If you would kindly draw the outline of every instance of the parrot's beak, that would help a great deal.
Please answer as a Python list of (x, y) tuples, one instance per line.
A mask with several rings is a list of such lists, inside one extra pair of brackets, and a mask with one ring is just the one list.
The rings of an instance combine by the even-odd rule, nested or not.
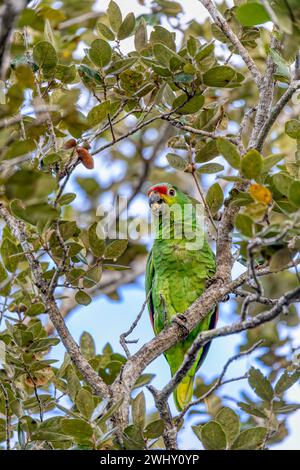
[(155, 191), (151, 191), (148, 198), (150, 208), (153, 213), (158, 213), (161, 209), (162, 205), (164, 201), (159, 192)]

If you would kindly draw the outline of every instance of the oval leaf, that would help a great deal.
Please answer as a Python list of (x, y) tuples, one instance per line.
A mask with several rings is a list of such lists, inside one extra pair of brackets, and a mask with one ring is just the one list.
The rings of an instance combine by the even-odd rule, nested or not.
[(222, 206), (224, 198), (223, 192), (221, 187), (218, 183), (214, 183), (209, 189), (206, 196), (206, 200), (207, 204), (211, 211), (212, 215), (215, 215)]
[(254, 179), (258, 177), (261, 173), (263, 168), (263, 159), (261, 155), (257, 150), (253, 149), (246, 153), (242, 159), (241, 164), (241, 169), (242, 173), (246, 178), (250, 179)]
[(227, 444), (225, 432), (223, 431), (222, 427), (218, 422), (214, 421), (210, 421), (201, 427), (201, 431), (200, 433), (202, 442), (205, 449), (210, 450), (221, 450), (225, 449)]
[(95, 65), (99, 67), (103, 67), (109, 63), (111, 59), (112, 54), (112, 50), (110, 45), (104, 40), (100, 39), (97, 39), (92, 42), (91, 47), (89, 51), (89, 56), (91, 60)]
[(248, 380), (249, 384), (254, 391), (259, 397), (265, 401), (270, 402), (273, 398), (274, 394), (272, 386), (269, 380), (265, 377), (264, 376), (260, 370), (253, 367), (251, 367), (249, 371), (249, 375)]

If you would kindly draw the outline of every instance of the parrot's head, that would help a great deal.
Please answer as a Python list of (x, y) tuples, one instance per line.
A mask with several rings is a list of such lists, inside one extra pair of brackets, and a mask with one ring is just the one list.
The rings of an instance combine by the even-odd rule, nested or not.
[(151, 210), (155, 215), (163, 211), (165, 206), (171, 206), (175, 204), (179, 204), (181, 206), (186, 203), (190, 203), (190, 199), (183, 193), (177, 189), (177, 187), (169, 183), (159, 183), (149, 188), (148, 193), (148, 199)]

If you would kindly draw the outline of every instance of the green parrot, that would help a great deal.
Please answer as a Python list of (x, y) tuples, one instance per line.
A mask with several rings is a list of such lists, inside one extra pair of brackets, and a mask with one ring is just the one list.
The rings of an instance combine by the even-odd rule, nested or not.
[[(153, 329), (156, 335), (172, 321), (172, 317), (179, 313), (183, 314), (187, 309), (204, 291), (208, 280), (214, 275), (216, 268), (214, 254), (209, 245), (202, 226), (197, 219), (196, 207), (198, 202), (168, 183), (160, 183), (149, 188), (148, 195), (149, 205), (156, 221), (156, 234), (153, 245), (148, 257), (145, 282), (148, 301), (148, 308)], [(194, 328), (184, 341), (179, 342), (164, 354), (169, 364), (172, 377), (181, 365), (186, 353), (199, 333), (214, 328), (217, 321), (217, 306), (212, 306), (212, 310), (198, 326)], [(209, 348), (208, 342), (200, 351), (194, 364), (173, 393), (177, 409), (181, 411), (192, 399), (195, 374), (204, 360)], [(199, 241), (194, 244), (193, 237), (200, 233)], [(189, 214), (183, 216), (183, 210)], [(186, 211), (186, 207), (190, 207), (190, 211)], [(168, 219), (163, 214), (169, 214)]]

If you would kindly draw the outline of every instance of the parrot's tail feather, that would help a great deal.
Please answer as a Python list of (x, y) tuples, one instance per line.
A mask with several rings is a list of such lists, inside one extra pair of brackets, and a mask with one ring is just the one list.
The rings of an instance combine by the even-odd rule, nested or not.
[(182, 411), (188, 404), (191, 401), (193, 394), (194, 376), (186, 376), (177, 387), (173, 393), (173, 395), (176, 407), (177, 407), (178, 411)]

